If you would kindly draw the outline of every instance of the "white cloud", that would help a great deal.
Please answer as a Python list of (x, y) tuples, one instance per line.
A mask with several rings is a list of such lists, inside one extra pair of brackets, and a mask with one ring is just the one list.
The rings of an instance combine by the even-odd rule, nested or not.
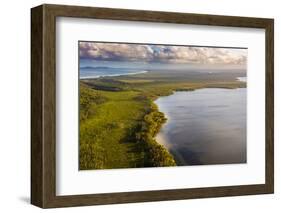
[(207, 64), (239, 64), (243, 65), (246, 64), (247, 58), (247, 49), (241, 49), (209, 47), (202, 47), (157, 45), (128, 44), (112, 43), (81, 42), (79, 43), (80, 49), (80, 57), (85, 58), (89, 58), (97, 60), (103, 60), (138, 61), (152, 62), (175, 63)]

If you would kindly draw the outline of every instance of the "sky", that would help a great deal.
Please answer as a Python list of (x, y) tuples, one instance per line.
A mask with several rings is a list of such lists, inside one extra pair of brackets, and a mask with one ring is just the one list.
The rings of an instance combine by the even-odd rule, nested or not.
[(210, 65), (239, 66), (244, 67), (247, 63), (247, 49), (227, 48), (208, 47), (188, 46), (163, 45), (145, 44), (112, 43), (85, 42), (79, 42), (79, 51), (80, 59), (87, 61), (94, 61), (107, 64), (106, 62), (110, 62), (114, 63), (123, 62), (127, 64), (131, 62), (142, 64), (161, 64), (194, 65)]

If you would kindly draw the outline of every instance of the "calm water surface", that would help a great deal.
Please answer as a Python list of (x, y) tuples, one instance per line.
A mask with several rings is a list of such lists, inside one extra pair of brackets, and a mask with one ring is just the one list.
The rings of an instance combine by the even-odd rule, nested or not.
[(161, 129), (159, 133), (156, 137), (157, 141), (165, 146), (169, 150), (176, 160), (178, 165), (198, 165), (217, 164), (240, 163), (246, 163), (246, 88), (232, 89), (225, 89), (208, 88), (196, 90), (191, 92), (176, 92), (172, 95), (158, 98), (155, 102), (168, 119)]

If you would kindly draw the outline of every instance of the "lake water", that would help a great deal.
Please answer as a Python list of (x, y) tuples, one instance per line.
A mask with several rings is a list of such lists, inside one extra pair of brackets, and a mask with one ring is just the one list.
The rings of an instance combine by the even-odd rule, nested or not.
[(178, 165), (199, 165), (218, 164), (241, 163), (246, 163), (246, 88), (230, 89), (205, 88), (193, 91), (181, 92), (176, 92), (172, 95), (158, 98), (155, 102), (158, 106), (160, 111), (164, 113), (168, 120), (162, 127), (156, 138), (157, 141), (165, 146), (174, 157)]

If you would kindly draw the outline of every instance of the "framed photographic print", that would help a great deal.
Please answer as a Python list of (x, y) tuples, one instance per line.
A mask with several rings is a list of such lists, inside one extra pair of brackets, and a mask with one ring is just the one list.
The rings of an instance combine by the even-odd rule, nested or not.
[(31, 88), (32, 135), (31, 148), (31, 203), (43, 208), (169, 200), (274, 193), (274, 153), (273, 149), (274, 115), (274, 66), (273, 19), (192, 14), (58, 5), (42, 5), (31, 9)]

